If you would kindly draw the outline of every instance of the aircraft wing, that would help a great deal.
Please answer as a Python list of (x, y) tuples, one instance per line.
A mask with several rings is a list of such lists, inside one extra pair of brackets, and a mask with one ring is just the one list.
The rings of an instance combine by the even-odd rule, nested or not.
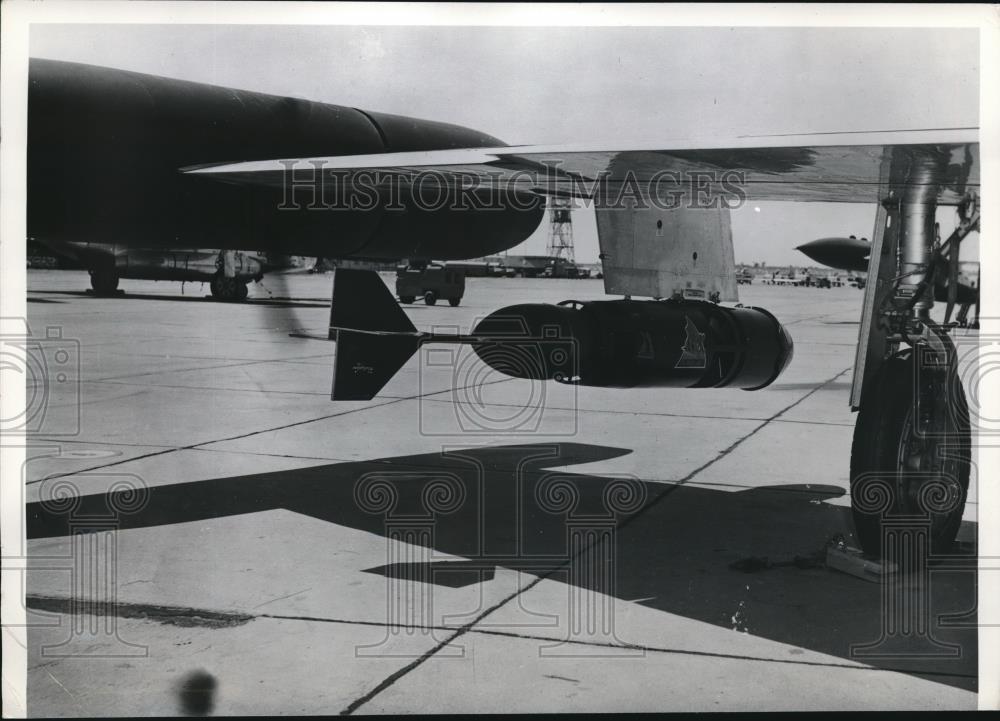
[[(238, 184), (282, 186), (293, 169), (299, 182), (315, 170), (353, 180), (363, 173), (397, 174), (413, 178), (424, 173), (424, 183), (437, 181), (450, 186), (509, 187), (542, 193), (593, 197), (598, 180), (610, 185), (659, 183), (658, 189), (666, 193), (694, 182), (715, 193), (725, 183), (740, 190), (744, 199), (758, 201), (876, 202), (887, 156), (898, 149), (938, 146), (950, 152), (949, 183), (942, 187), (937, 203), (950, 206), (960, 202), (967, 188), (979, 185), (978, 128), (941, 129), (805, 134), (692, 139), (630, 144), (597, 143), (559, 146), (518, 146), (254, 161), (185, 168), (184, 172)], [(905, 187), (906, 176), (892, 181)]]
[(188, 173), (231, 183), (289, 188), (306, 186), (320, 198), (331, 184), (381, 186), (395, 178), (422, 192), (473, 190), (524, 193), (591, 198), (594, 202), (607, 293), (643, 296), (738, 300), (729, 210), (749, 201), (877, 202), (884, 185), (900, 189), (921, 182), (909, 174), (908, 153), (935, 149), (947, 166), (937, 192), (939, 205), (955, 205), (979, 185), (979, 149), (977, 128), (946, 129), (710, 138), (627, 144), (600, 143), (560, 146), (518, 146), (255, 161), (182, 169)]

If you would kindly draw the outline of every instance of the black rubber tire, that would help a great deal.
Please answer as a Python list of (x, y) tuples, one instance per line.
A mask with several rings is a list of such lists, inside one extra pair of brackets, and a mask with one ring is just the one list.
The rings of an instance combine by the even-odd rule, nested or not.
[(210, 286), (211, 292), (213, 297), (219, 300), (228, 300), (230, 295), (229, 281), (225, 277), (221, 276), (217, 276), (211, 281)]
[[(869, 397), (862, 398), (853, 438), (850, 473), (851, 483), (852, 511), (858, 544), (865, 553), (878, 557), (882, 555), (882, 523), (885, 516), (919, 516), (927, 512), (918, 499), (922, 486), (937, 479), (945, 481), (945, 501), (938, 500), (946, 510), (931, 514), (931, 552), (946, 553), (954, 541), (960, 526), (969, 483), (971, 442), (968, 405), (960, 380), (954, 371), (947, 374), (948, 382), (939, 381), (934, 393), (948, 393), (951, 399), (950, 410), (942, 421), (935, 438), (919, 441), (911, 435), (915, 373), (912, 351), (905, 351), (886, 362), (872, 382)], [(907, 479), (901, 474), (904, 433), (910, 440), (912, 448), (920, 448), (924, 457), (940, 458), (940, 471), (917, 469), (918, 475)], [(928, 486), (923, 492), (930, 494), (934, 486)]]
[(219, 300), (226, 301), (242, 301), (246, 299), (248, 295), (248, 285), (234, 278), (228, 278), (221, 275), (216, 275), (210, 283), (211, 292), (213, 297)]
[(96, 270), (90, 273), (91, 286), (95, 293), (101, 295), (111, 295), (115, 293), (118, 288), (119, 282), (119, 277), (114, 271)]
[(448, 301), (450, 306), (453, 307), (458, 307), (460, 304), (461, 299), (459, 298), (450, 298)]
[(415, 301), (415, 297), (413, 296), (400, 296), (400, 302), (404, 304), (411, 304)]
[(431, 306), (435, 305), (437, 301), (437, 295), (432, 291), (427, 291), (424, 295), (424, 301), (426, 305)]

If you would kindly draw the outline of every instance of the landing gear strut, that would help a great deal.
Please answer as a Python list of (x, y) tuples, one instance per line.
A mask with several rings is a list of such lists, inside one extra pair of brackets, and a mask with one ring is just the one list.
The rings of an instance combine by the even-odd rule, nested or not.
[(247, 281), (237, 278), (237, 264), (243, 265), (242, 254), (232, 250), (224, 250), (219, 253), (216, 263), (217, 271), (210, 283), (211, 294), (219, 300), (232, 301), (241, 301), (247, 298), (248, 294)]
[(934, 275), (946, 252), (957, 259), (957, 245), (978, 220), (965, 212), (977, 204), (972, 194), (958, 207), (963, 233), (956, 232), (944, 248), (936, 242), (935, 217), (938, 196), (953, 166), (951, 148), (928, 147), (916, 152), (894, 152), (883, 162), (882, 183), (887, 189), (877, 216), (860, 331), (851, 404), (859, 412), (852, 447), (850, 485), (857, 542), (868, 555), (898, 557), (900, 538), (926, 538), (927, 552), (945, 553), (954, 541), (961, 525), (970, 473), (970, 425), (967, 401), (958, 375), (955, 346), (948, 334), (954, 324), (946, 323), (954, 303), (950, 303), (945, 324), (940, 325), (929, 317), (934, 300)]

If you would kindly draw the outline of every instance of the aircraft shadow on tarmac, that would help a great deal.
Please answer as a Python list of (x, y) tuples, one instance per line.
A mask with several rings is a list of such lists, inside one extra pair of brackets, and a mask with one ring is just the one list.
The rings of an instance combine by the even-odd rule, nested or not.
[[(449, 586), (489, 581), (497, 565), (596, 589), (622, 600), (637, 599), (646, 607), (820, 652), (908, 673), (969, 690), (976, 690), (976, 578), (974, 570), (932, 570), (927, 613), (931, 636), (943, 643), (957, 644), (958, 657), (852, 659), (850, 645), (879, 641), (883, 630), (883, 587), (830, 569), (787, 564), (750, 573), (730, 566), (751, 556), (780, 563), (822, 552), (830, 537), (851, 529), (850, 509), (822, 502), (844, 494), (840, 487), (808, 485), (756, 487), (733, 491), (566, 472), (560, 467), (611, 459), (632, 452), (625, 449), (570, 443), (468, 448), (456, 451), (321, 465), (307, 468), (152, 487), (140, 509), (119, 516), (118, 528), (133, 529), (204, 520), (282, 508), (351, 528), (387, 536), (402, 522), (433, 527), (422, 546), (467, 559), (454, 566), (440, 560), (421, 564), (393, 564), (364, 571)], [(107, 509), (140, 506), (116, 493), (81, 496), (72, 510), (43, 501), (27, 505), (28, 539), (68, 535), (71, 517), (107, 514)], [(602, 534), (614, 526), (615, 567), (596, 574), (572, 574), (568, 551), (572, 528), (595, 528)], [(945, 613), (961, 619), (961, 625), (941, 623)], [(920, 590), (905, 583), (910, 602)], [(460, 575), (434, 579), (440, 569)], [(599, 579), (614, 576), (614, 588)]]

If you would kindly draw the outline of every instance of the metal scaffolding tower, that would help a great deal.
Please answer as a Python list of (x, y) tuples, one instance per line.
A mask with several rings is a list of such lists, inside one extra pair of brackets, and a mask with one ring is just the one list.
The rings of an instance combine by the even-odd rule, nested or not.
[(550, 213), (550, 226), (547, 252), (547, 256), (554, 258), (563, 258), (571, 263), (575, 262), (574, 252), (572, 222), (571, 217), (572, 199), (550, 196), (548, 205)]

